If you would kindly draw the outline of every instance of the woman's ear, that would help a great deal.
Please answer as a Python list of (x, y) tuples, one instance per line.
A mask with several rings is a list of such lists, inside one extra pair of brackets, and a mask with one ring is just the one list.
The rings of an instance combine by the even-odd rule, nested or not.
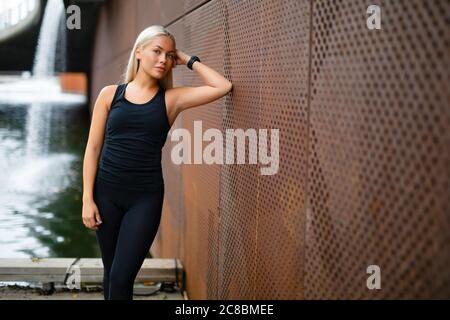
[(136, 50), (135, 55), (136, 59), (140, 60), (141, 58), (141, 48), (138, 47)]

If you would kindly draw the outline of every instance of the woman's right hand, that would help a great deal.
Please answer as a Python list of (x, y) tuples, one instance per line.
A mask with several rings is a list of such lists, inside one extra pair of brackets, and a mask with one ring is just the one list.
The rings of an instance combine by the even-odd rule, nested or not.
[(102, 223), (100, 216), (99, 211), (94, 201), (90, 200), (92, 201), (89, 201), (83, 202), (82, 215), (83, 224), (88, 228), (94, 230), (98, 230), (98, 226)]

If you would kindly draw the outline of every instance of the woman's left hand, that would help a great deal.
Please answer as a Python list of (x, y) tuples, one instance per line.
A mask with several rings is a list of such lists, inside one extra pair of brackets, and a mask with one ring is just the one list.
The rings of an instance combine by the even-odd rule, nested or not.
[(174, 67), (176, 67), (176, 65), (186, 65), (189, 60), (191, 56), (188, 55), (182, 51), (178, 49), (176, 49), (176, 58), (174, 63)]

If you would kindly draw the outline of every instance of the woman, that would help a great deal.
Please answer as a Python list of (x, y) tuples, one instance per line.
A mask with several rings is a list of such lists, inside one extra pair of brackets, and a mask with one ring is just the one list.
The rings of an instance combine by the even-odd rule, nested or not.
[[(83, 170), (83, 201), (82, 218), (85, 226), (95, 231), (101, 252), (104, 269), (104, 299), (123, 299), (132, 300), (134, 280), (151, 246), (159, 226), (164, 194), (164, 183), (161, 164), (161, 150), (165, 143), (169, 129), (181, 111), (209, 103), (226, 95), (232, 88), (232, 83), (218, 73), (201, 62), (197, 57), (188, 55), (177, 49), (174, 36), (161, 26), (155, 25), (147, 28), (139, 34), (132, 49), (126, 71), (124, 84), (105, 86), (99, 94), (94, 106), (88, 140), (85, 152)], [(204, 80), (205, 86), (172, 88), (172, 69), (178, 65), (186, 65)]]

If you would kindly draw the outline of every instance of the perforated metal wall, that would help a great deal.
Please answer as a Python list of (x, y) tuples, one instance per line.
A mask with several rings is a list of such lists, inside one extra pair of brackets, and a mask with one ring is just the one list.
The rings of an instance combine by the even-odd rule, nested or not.
[[(382, 30), (370, 30), (366, 28), (367, 7), (374, 3), (364, 0), (297, 0), (233, 1), (229, 0), (151, 1), (138, 0), (138, 8), (159, 8), (159, 23), (167, 26), (177, 38), (177, 46), (189, 54), (197, 54), (205, 63), (224, 75), (234, 83), (233, 92), (213, 103), (183, 112), (172, 128), (187, 128), (193, 134), (194, 120), (202, 120), (203, 130), (216, 127), (224, 132), (229, 128), (279, 129), (280, 145), (278, 174), (270, 176), (261, 176), (260, 169), (265, 165), (173, 165), (170, 160), (171, 142), (167, 141), (163, 158), (166, 194), (160, 231), (152, 249), (157, 257), (180, 257), (186, 269), (188, 295), (194, 299), (241, 299), (450, 298), (450, 169), (450, 70), (450, 0), (377, 1), (382, 10)], [(174, 86), (195, 86), (204, 84), (200, 78), (187, 68), (176, 68)], [(368, 265), (378, 265), (381, 269), (381, 290), (369, 290), (366, 285)], [(140, 14), (137, 28), (157, 22)]]
[[(240, 299), (247, 297), (254, 297), (257, 265), (256, 256), (257, 237), (258, 175), (258, 165), (238, 165), (223, 165), (221, 169), (221, 192), (220, 196), (221, 214), (221, 223), (219, 227), (219, 298), (225, 298), (233, 297)], [(244, 130), (259, 127), (260, 91), (261, 67), (260, 50), (262, 42), (261, 17), (263, 13), (260, 1), (234, 2), (229, 1), (224, 4), (224, 12), (228, 18), (222, 32), (227, 36), (226, 43), (229, 55), (228, 76), (233, 79), (235, 88), (232, 98), (232, 104), (223, 111), (223, 132), (229, 128), (240, 128)], [(223, 246), (223, 242), (229, 245)]]
[[(450, 248), (449, 244), (450, 224), (449, 207), (450, 157), (449, 58), (449, 1), (379, 1), (382, 11), (382, 30), (370, 31), (364, 27), (367, 16), (363, 14), (372, 1), (349, 0), (337, 1), (313, 1), (313, 25), (308, 184), (307, 236), (305, 292), (306, 298), (425, 298), (450, 296)], [(377, 265), (381, 268), (382, 290), (368, 290), (366, 285), (368, 265)]]
[[(187, 280), (189, 292), (202, 292), (203, 296), (213, 298), (217, 296), (217, 277), (219, 206), (219, 193), (220, 165), (208, 165), (194, 164), (193, 147), (192, 145), (192, 164), (183, 166), (183, 190), (186, 224), (186, 236), (183, 243), (188, 253), (184, 262), (188, 269), (195, 271), (190, 274)], [(204, 57), (208, 57), (209, 65), (223, 74), (223, 50), (224, 46), (221, 8), (219, 2), (209, 2), (191, 13), (179, 22), (184, 26), (174, 37), (183, 38), (185, 42), (183, 49), (186, 52), (195, 52)], [(218, 101), (183, 113), (183, 127), (191, 132), (192, 141), (194, 141), (194, 121), (201, 121), (202, 133), (209, 128), (221, 128), (222, 109), (223, 101)], [(185, 85), (198, 86), (203, 85), (202, 80), (186, 67), (180, 67)], [(199, 33), (195, 30), (203, 30)]]

